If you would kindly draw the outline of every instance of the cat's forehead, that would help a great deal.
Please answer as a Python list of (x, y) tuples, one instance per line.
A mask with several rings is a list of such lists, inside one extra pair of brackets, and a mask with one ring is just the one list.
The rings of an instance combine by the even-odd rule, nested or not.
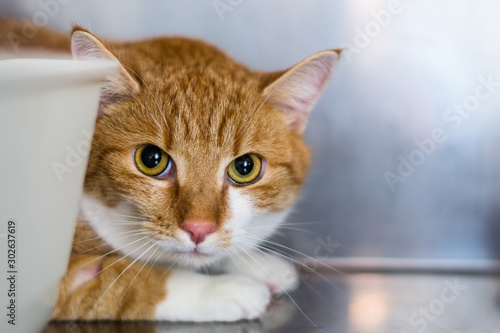
[(189, 81), (195, 77), (215, 80), (226, 79), (230, 81), (243, 83), (253, 73), (242, 64), (234, 60), (216, 47), (199, 40), (184, 38), (157, 38), (140, 42), (121, 44), (117, 44), (114, 49), (123, 64), (142, 80), (149, 81), (149, 84), (161, 84), (162, 81), (181, 80), (185, 78)]
[[(125, 135), (126, 140), (133, 140), (133, 145), (150, 143), (158, 145), (170, 153), (189, 156), (208, 155), (219, 158), (226, 156), (233, 157), (253, 151), (271, 137), (273, 137), (278, 127), (276, 123), (278, 116), (265, 105), (256, 85), (251, 85), (249, 80), (241, 85), (226, 78), (215, 78), (214, 75), (205, 76), (192, 70), (192, 76), (180, 76), (169, 81), (156, 84), (144, 82), (141, 92), (122, 109), (108, 120), (114, 127), (122, 127), (125, 133), (132, 133), (130, 137)], [(275, 124), (270, 129), (268, 124)]]
[(186, 149), (186, 146), (206, 150), (215, 150), (236, 155), (247, 149), (252, 149), (252, 145), (258, 144), (260, 140), (267, 136), (262, 122), (273, 118), (268, 109), (263, 107), (261, 97), (256, 95), (233, 88), (199, 85), (173, 94), (170, 98), (166, 98), (162, 104), (162, 110), (158, 110), (167, 127), (164, 132), (169, 149)]
[[(137, 44), (132, 47), (119, 50), (127, 67), (133, 70), (141, 89), (128, 103), (125, 120), (114, 119), (127, 127), (127, 131), (140, 131), (146, 139), (155, 137), (155, 145), (161, 140), (162, 148), (184, 154), (203, 154), (235, 155), (247, 152), (267, 139), (276, 135), (278, 115), (265, 105), (262, 93), (262, 84), (260, 74), (251, 71), (216, 48), (199, 41), (173, 38), (152, 40)], [(274, 124), (269, 129), (269, 123)]]

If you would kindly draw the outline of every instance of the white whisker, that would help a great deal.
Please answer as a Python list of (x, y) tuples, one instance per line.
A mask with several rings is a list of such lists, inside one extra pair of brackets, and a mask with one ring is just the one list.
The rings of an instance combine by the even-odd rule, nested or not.
[(132, 215), (122, 214), (111, 212), (101, 212), (101, 214), (109, 216), (119, 217), (123, 217), (135, 219), (144, 219), (144, 217), (142, 216), (136, 215)]
[[(163, 255), (166, 251), (165, 247), (164, 249), (163, 247), (162, 251), (157, 257), (153, 263), (150, 267), (144, 279), (143, 280), (143, 284), (144, 284), (148, 276), (151, 271), (151, 269), (155, 266), (157, 262)], [(159, 248), (161, 248), (160, 246)]]
[[(115, 279), (108, 287), (103, 294), (96, 303), (93, 308), (89, 311), (88, 315), (94, 311), (96, 307), (102, 299), (110, 289), (126, 271), (142, 257), (150, 249), (156, 245), (157, 244), (154, 244), (151, 246), (139, 256), (130, 263)], [(140, 246), (137, 250), (141, 248), (149, 243), (149, 241)], [(110, 267), (111, 265), (109, 266), (108, 266), (104, 269), (101, 272)], [(112, 264), (113, 266), (117, 261)], [(122, 259), (125, 258), (124, 256)]]
[[(143, 232), (143, 230), (132, 230), (128, 231), (124, 231), (118, 232), (113, 233), (113, 235), (121, 235), (125, 234), (134, 233)], [(105, 236), (100, 236), (76, 242), (72, 243), (74, 244), (78, 244), (94, 240), (100, 239), (108, 235), (103, 235)], [(129, 236), (124, 237), (122, 238), (130, 237), (130, 234)], [(122, 239), (121, 237), (120, 239)]]
[[(134, 230), (138, 233), (136, 233), (129, 235), (117, 239), (115, 240), (119, 240), (135, 236), (142, 235), (148, 235), (149, 233), (142, 230)], [(100, 247), (108, 245), (107, 243), (103, 243), (101, 244), (91, 248), (84, 251), (79, 252), (78, 254), (82, 254), (87, 253), (91, 251)]]
[[(263, 239), (265, 240), (261, 240), (261, 242), (267, 244), (280, 247), (288, 251), (294, 252), (295, 253), (306, 258), (315, 262), (324, 267), (332, 270), (338, 273), (347, 276), (349, 275), (345, 273), (328, 265), (321, 261), (317, 260), (317, 259), (303, 253), (294, 249), (278, 243), (270, 241), (271, 240)], [(245, 237), (253, 237), (249, 235), (245, 235)], [(302, 263), (301, 263), (301, 265), (308, 266)]]
[[(136, 222), (130, 221), (116, 221), (106, 222), (102, 221), (104, 222), (100, 222), (100, 224), (111, 225), (133, 225), (140, 226), (144, 224), (155, 224), (154, 222), (146, 221), (140, 221)], [(84, 225), (88, 225), (92, 226), (92, 223), (88, 222), (79, 222), (76, 224)]]
[(79, 267), (74, 269), (67, 273), (70, 273), (76, 270), (78, 270), (100, 259), (110, 254), (120, 250), (124, 248), (140, 241), (144, 239), (148, 238), (148, 236), (144, 236), (144, 237), (138, 239), (122, 246), (114, 249), (94, 259)]
[[(272, 249), (259, 245), (254, 247), (262, 251), (267, 251), (291, 261), (296, 264), (300, 266), (307, 271), (311, 272), (317, 275), (322, 278), (326, 282), (334, 287), (345, 295), (345, 291), (341, 289), (327, 277), (305, 264), (301, 262), (287, 253), (282, 251), (278, 249)], [(327, 266), (331, 269), (334, 270), (343, 275), (348, 276), (348, 274), (342, 272), (330, 266)], [(322, 263), (319, 260), (318, 263)]]
[[(309, 283), (306, 279), (299, 275), (300, 280), (301, 278), (302, 283), (306, 284), (310, 289), (312, 289), (315, 294), (316, 294), (326, 302), (330, 304), (332, 303), (331, 301), (327, 299), (315, 288)], [(267, 256), (268, 256), (272, 255), (270, 254), (267, 252), (265, 252), (269, 249), (259, 246), (258, 246), (254, 248), (256, 250), (263, 254)], [(291, 260), (292, 262), (294, 261), (292, 260)]]
[[(134, 277), (124, 292), (117, 305), (115, 309), (116, 310), (121, 303), (125, 295), (134, 281), (148, 263), (149, 261), (160, 247), (156, 247), (156, 248), (153, 252), (144, 263), (143, 265)], [(153, 246), (157, 246), (161, 241), (156, 241), (153, 245)], [(150, 247), (147, 251), (145, 252), (149, 251)]]
[[(276, 280), (275, 282), (277, 283), (282, 290), (292, 302), (299, 311), (311, 324), (317, 328), (321, 329), (318, 325), (311, 320), (309, 316), (305, 313), (291, 296), (290, 293), (285, 290), (280, 283)], [(259, 260), (258, 260), (250, 254), (250, 252), (240, 248), (243, 252), (253, 260), (268, 274), (270, 274), (269, 270), (264, 267), (260, 262)], [(243, 259), (250, 265), (247, 260), (240, 256)]]

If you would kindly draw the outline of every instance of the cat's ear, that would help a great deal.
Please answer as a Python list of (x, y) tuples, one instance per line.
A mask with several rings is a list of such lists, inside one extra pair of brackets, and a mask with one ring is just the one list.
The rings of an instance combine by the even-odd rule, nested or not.
[(115, 76), (108, 77), (103, 86), (101, 93), (101, 104), (104, 105), (115, 102), (125, 98), (129, 98), (140, 90), (140, 85), (127, 69), (123, 66), (115, 55), (97, 38), (85, 29), (76, 26), (73, 29), (71, 37), (71, 50), (74, 59), (81, 60), (109, 60), (117, 62), (120, 66), (120, 72)]
[(302, 61), (288, 70), (274, 73), (269, 73), (262, 77), (262, 81), (265, 85), (263, 92), (265, 102), (277, 109), (282, 110), (286, 116), (288, 124), (291, 130), (299, 134), (304, 131), (309, 113), (320, 96), (335, 68), (339, 58), (341, 50), (327, 50), (315, 54)]

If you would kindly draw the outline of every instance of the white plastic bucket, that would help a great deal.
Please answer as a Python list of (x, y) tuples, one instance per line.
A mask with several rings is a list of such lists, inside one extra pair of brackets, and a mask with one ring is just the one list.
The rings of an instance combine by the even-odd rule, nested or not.
[(117, 64), (109, 62), (62, 60), (17, 59), (0, 61), (0, 333), (38, 333), (49, 319), (56, 301), (59, 283), (67, 267), (86, 167), (97, 110), (101, 83), (107, 75), (118, 72)]

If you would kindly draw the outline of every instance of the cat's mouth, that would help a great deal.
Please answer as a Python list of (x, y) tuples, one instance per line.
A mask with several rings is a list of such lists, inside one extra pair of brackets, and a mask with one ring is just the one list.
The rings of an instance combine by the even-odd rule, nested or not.
[(211, 257), (212, 256), (208, 253), (202, 251), (197, 247), (193, 248), (195, 249), (187, 250), (173, 250), (169, 251), (169, 253), (180, 256), (182, 256), (190, 258), (202, 259)]
[(196, 248), (195, 249), (182, 251), (176, 250), (168, 252), (170, 259), (182, 266), (193, 267), (203, 267), (211, 265), (219, 261), (218, 256), (209, 253), (203, 252)]

